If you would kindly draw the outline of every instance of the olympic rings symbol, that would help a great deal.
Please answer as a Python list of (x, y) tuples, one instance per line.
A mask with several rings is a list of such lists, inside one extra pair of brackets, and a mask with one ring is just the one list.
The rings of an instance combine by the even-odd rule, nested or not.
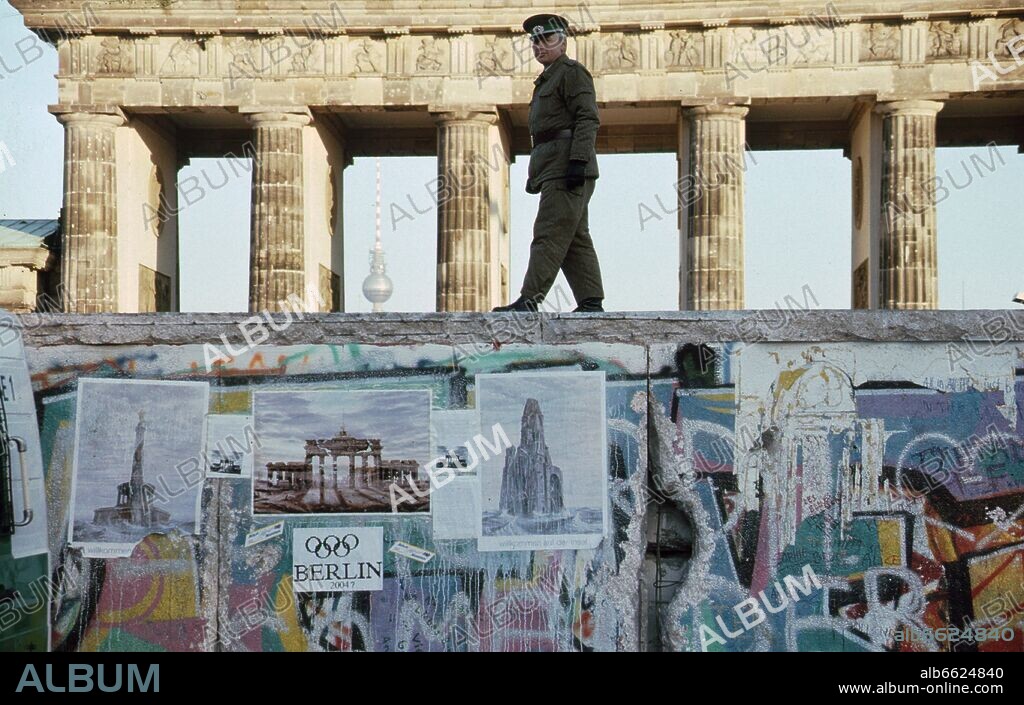
[(323, 538), (315, 536), (309, 537), (305, 543), (306, 551), (321, 559), (326, 559), (332, 556), (340, 558), (346, 557), (359, 546), (359, 538), (353, 534), (347, 534), (340, 538), (335, 535), (329, 535)]

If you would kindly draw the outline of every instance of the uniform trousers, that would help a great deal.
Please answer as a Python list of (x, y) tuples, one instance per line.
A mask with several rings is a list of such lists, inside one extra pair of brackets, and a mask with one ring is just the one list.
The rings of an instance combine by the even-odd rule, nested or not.
[(563, 271), (577, 303), (589, 298), (604, 299), (600, 264), (589, 232), (588, 205), (595, 189), (596, 179), (586, 178), (583, 185), (570, 189), (565, 185), (565, 177), (545, 180), (541, 185), (540, 202), (535, 222), (528, 266), (521, 293), (524, 298), (539, 300), (546, 296), (553, 285), (559, 269)]

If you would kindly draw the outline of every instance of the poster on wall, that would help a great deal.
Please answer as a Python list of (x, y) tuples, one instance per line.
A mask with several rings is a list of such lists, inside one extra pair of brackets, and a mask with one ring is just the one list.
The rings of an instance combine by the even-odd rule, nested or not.
[(205, 459), (207, 477), (228, 479), (251, 478), (254, 461), (254, 450), (259, 441), (254, 431), (251, 416), (234, 414), (209, 415), (207, 425), (207, 441)]
[(476, 397), (482, 428), (501, 427), (512, 443), (503, 453), (480, 460), (481, 503), (478, 548), (483, 551), (566, 549), (595, 548), (607, 532), (608, 512), (605, 377), (603, 372), (543, 372), (539, 373), (487, 374), (476, 375)]
[(392, 391), (376, 390), (257, 391), (252, 395), (255, 432), (260, 444), (255, 449), (253, 488), (253, 513), (260, 515), (363, 514), (402, 512), (430, 512), (430, 480), (425, 467), (430, 458), (430, 391), (405, 389)]
[(434, 540), (477, 538), (480, 509), (480, 484), (478, 472), (481, 456), (500, 451), (508, 444), (501, 444), (501, 437), (492, 443), (490, 437), (481, 435), (479, 413), (475, 409), (433, 411), (431, 415), (432, 438), (435, 458), (431, 461), (436, 475), (431, 491), (431, 506)]
[(453, 477), (433, 488), (431, 493), (433, 538), (437, 540), (466, 539), (475, 539), (478, 535), (478, 526), (481, 514), (480, 483), (478, 475)]
[(204, 476), (200, 455), (205, 443), (209, 388), (206, 382), (179, 382), (93, 378), (79, 380), (71, 503), (73, 508), (69, 529), (69, 542), (89, 557), (129, 557), (136, 544), (149, 534), (176, 531), (187, 534), (198, 533), (201, 492)]
[(319, 527), (293, 529), (293, 563), (292, 580), (295, 592), (333, 592), (378, 591), (383, 589), (383, 527)]
[(475, 448), (480, 431), (479, 415), (476, 409), (460, 410), (436, 410), (431, 413), (431, 435), (435, 468), (439, 462), (444, 466), (460, 472), (475, 472), (479, 456)]

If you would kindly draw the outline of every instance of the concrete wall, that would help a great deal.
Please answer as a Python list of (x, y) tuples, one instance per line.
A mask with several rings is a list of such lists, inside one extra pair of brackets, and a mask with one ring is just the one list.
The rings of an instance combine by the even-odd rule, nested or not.
[[(475, 315), (312, 315), (290, 322), (280, 313), (261, 345), (207, 371), (204, 344), (244, 346), (240, 314), (22, 317), (41, 433), (50, 513), (51, 570), (71, 576), (53, 603), (53, 649), (385, 650), (1024, 650), (1024, 434), (1024, 312), (770, 312), (514, 317)], [(75, 411), (84, 378), (208, 382), (208, 413), (249, 415), (255, 395), (270, 391), (355, 390), (430, 393), (431, 415), (487, 407), (477, 375), (546, 375), (595, 373), (604, 381), (604, 409), (569, 396), (562, 405), (577, 415), (580, 438), (604, 433), (608, 530), (597, 547), (485, 551), (475, 538), (442, 541), (434, 536), (441, 515), (254, 516), (250, 481), (208, 478), (202, 483), (200, 520), (193, 531), (149, 534), (126, 559), (89, 558), (67, 545), (75, 444), (93, 433)], [(436, 553), (426, 565), (385, 551), (382, 589), (362, 592), (294, 592), (292, 531), (307, 528), (383, 529), (385, 549), (400, 540)], [(952, 646), (927, 630), (966, 623), (993, 629), (999, 638)], [(570, 468), (561, 422), (554, 402), (546, 409), (552, 462)], [(284, 520), (283, 535), (246, 547), (252, 531)], [(174, 471), (154, 465), (146, 470), (149, 483)], [(0, 601), (0, 625), (19, 605)], [(605, 420), (603, 430), (585, 422), (597, 411)]]

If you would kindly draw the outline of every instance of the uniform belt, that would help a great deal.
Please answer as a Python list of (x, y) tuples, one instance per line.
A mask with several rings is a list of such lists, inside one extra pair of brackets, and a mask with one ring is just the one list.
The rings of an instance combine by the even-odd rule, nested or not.
[(565, 129), (544, 131), (532, 136), (532, 146), (536, 146), (556, 139), (570, 139), (573, 135), (573, 131), (567, 128)]

